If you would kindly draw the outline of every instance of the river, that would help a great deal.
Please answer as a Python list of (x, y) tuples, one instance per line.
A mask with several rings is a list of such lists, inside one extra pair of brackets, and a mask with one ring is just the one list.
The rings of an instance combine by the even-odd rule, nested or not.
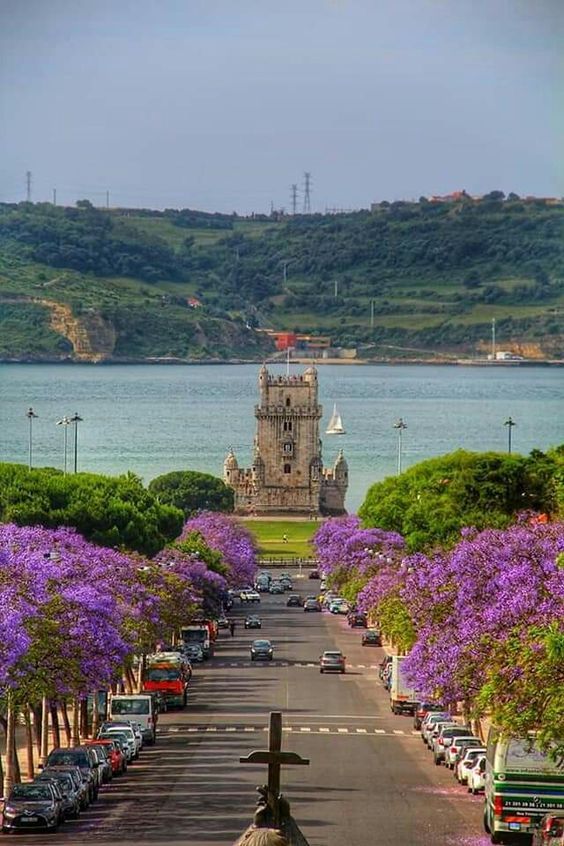
[[(28, 406), (39, 415), (32, 423), (33, 466), (63, 467), (63, 427), (55, 425), (62, 416), (77, 413), (83, 418), (78, 427), (78, 469), (114, 475), (131, 470), (146, 480), (175, 469), (194, 469), (221, 476), (224, 456), (229, 445), (236, 451), (240, 466), (249, 466), (255, 426), (253, 413), (257, 397), (258, 365), (169, 366), (165, 365), (5, 365), (0, 365), (0, 461), (27, 463), (29, 440)], [(370, 484), (397, 472), (398, 432), (392, 425), (401, 416), (407, 425), (402, 438), (403, 468), (427, 458), (460, 448), (471, 450), (508, 450), (508, 427), (503, 424), (510, 416), (516, 423), (512, 430), (513, 450), (524, 454), (534, 448), (544, 449), (564, 442), (564, 380), (561, 368), (539, 367), (351, 366), (319, 366), (320, 399), (324, 409), (322, 433), (336, 401), (346, 429), (345, 436), (322, 436), (324, 465), (331, 465), (341, 447), (349, 463), (350, 481), (346, 507), (351, 511), (358, 509)], [(72, 469), (73, 431), (68, 427), (68, 463)], [(284, 372), (284, 367), (271, 365), (272, 372)], [(293, 374), (304, 368), (292, 365)]]

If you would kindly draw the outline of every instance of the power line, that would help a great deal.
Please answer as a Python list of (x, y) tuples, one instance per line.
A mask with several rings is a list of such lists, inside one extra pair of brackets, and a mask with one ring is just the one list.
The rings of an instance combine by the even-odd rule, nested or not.
[(292, 183), (291, 188), (292, 215), (296, 215), (297, 211), (297, 205), (298, 185)]
[(303, 214), (311, 214), (311, 172), (304, 172), (304, 191)]

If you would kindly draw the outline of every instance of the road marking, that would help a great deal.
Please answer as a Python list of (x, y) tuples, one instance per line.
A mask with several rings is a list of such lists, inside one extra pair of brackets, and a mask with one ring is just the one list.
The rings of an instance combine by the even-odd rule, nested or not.
[(283, 729), (283, 731), (290, 732), (292, 732), (292, 727), (286, 726), (284, 726)]
[(228, 732), (235, 732), (237, 730), (236, 727), (226, 727), (225, 731)]
[(256, 731), (255, 727), (244, 727), (243, 731), (246, 732), (254, 732)]
[(402, 730), (393, 730), (393, 733), (396, 735), (404, 735), (404, 731)]
[(356, 668), (366, 668), (366, 665), (362, 664), (358, 664), (360, 665), (356, 665)]
[(385, 730), (381, 729), (375, 729), (375, 733), (377, 734), (381, 734), (382, 735), (386, 734)]
[(177, 727), (170, 727), (169, 731), (172, 732), (178, 732), (180, 729)]
[(339, 728), (337, 729), (338, 733), (348, 733), (348, 728)]
[(320, 733), (329, 733), (330, 731), (330, 729), (325, 727), (320, 727), (319, 730)]
[(217, 731), (217, 727), (213, 726), (208, 726), (206, 729), (207, 732), (215, 732)]
[(356, 731), (359, 734), (366, 734), (367, 732), (367, 730), (363, 728), (357, 728)]
[(200, 730), (197, 728), (193, 727), (189, 727), (188, 730), (188, 732), (193, 733), (193, 732), (197, 732)]
[(411, 733), (416, 736), (420, 736), (420, 731), (413, 729)]
[(300, 727), (300, 731), (303, 732), (311, 732), (311, 728), (309, 727)]

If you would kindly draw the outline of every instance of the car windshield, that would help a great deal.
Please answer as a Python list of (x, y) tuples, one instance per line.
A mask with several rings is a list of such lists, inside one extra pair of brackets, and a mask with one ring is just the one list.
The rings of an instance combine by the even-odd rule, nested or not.
[(83, 768), (91, 766), (86, 753), (81, 752), (63, 751), (50, 753), (47, 760), (49, 765), (75, 765)]
[(255, 640), (252, 645), (256, 648), (269, 648), (271, 644), (268, 640)]
[(111, 703), (111, 710), (113, 714), (123, 715), (128, 714), (145, 715), (150, 713), (150, 702), (148, 696), (147, 698), (117, 699), (113, 699)]
[(328, 660), (342, 660), (342, 653), (338, 652), (325, 652), (323, 655), (323, 659)]
[(150, 669), (147, 674), (147, 680), (156, 682), (161, 681), (175, 681), (180, 679), (180, 671), (176, 669), (163, 668), (161, 669)]
[(10, 799), (24, 799), (30, 801), (50, 801), (52, 798), (52, 794), (48, 785), (35, 782), (30, 784), (18, 784), (13, 787), (10, 795)]

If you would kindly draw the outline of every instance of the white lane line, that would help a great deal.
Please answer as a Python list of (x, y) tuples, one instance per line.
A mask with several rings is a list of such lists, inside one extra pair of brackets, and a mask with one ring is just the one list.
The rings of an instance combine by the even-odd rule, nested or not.
[(225, 730), (227, 732), (234, 732), (237, 730), (236, 727), (226, 727)]
[(319, 729), (319, 733), (329, 733), (330, 731), (330, 729), (325, 727), (320, 727)]
[(356, 733), (361, 734), (366, 734), (367, 732), (367, 730), (363, 728), (357, 728), (356, 731)]
[(300, 727), (300, 731), (303, 732), (311, 732), (311, 728), (309, 727)]
[(420, 736), (420, 731), (413, 729), (411, 733), (415, 736)]
[(243, 731), (246, 732), (255, 732), (257, 728), (253, 727), (244, 727)]
[(189, 726), (188, 731), (189, 733), (193, 733), (198, 731), (198, 728), (190, 727)]
[(283, 728), (282, 730), (286, 732), (292, 732), (293, 730), (293, 728), (289, 726), (283, 726)]
[(175, 733), (180, 731), (179, 727), (170, 727), (169, 730), (170, 732), (174, 732)]
[(358, 668), (366, 668), (366, 665), (362, 664), (360, 664), (355, 666)]
[(338, 733), (348, 733), (348, 728), (339, 728), (337, 729)]
[(402, 730), (393, 730), (393, 733), (396, 735), (403, 735), (406, 733)]
[(385, 730), (381, 729), (375, 729), (375, 733), (380, 735), (384, 735), (386, 734)]
[(217, 731), (217, 727), (212, 726), (208, 726), (205, 730), (207, 732), (215, 732)]

